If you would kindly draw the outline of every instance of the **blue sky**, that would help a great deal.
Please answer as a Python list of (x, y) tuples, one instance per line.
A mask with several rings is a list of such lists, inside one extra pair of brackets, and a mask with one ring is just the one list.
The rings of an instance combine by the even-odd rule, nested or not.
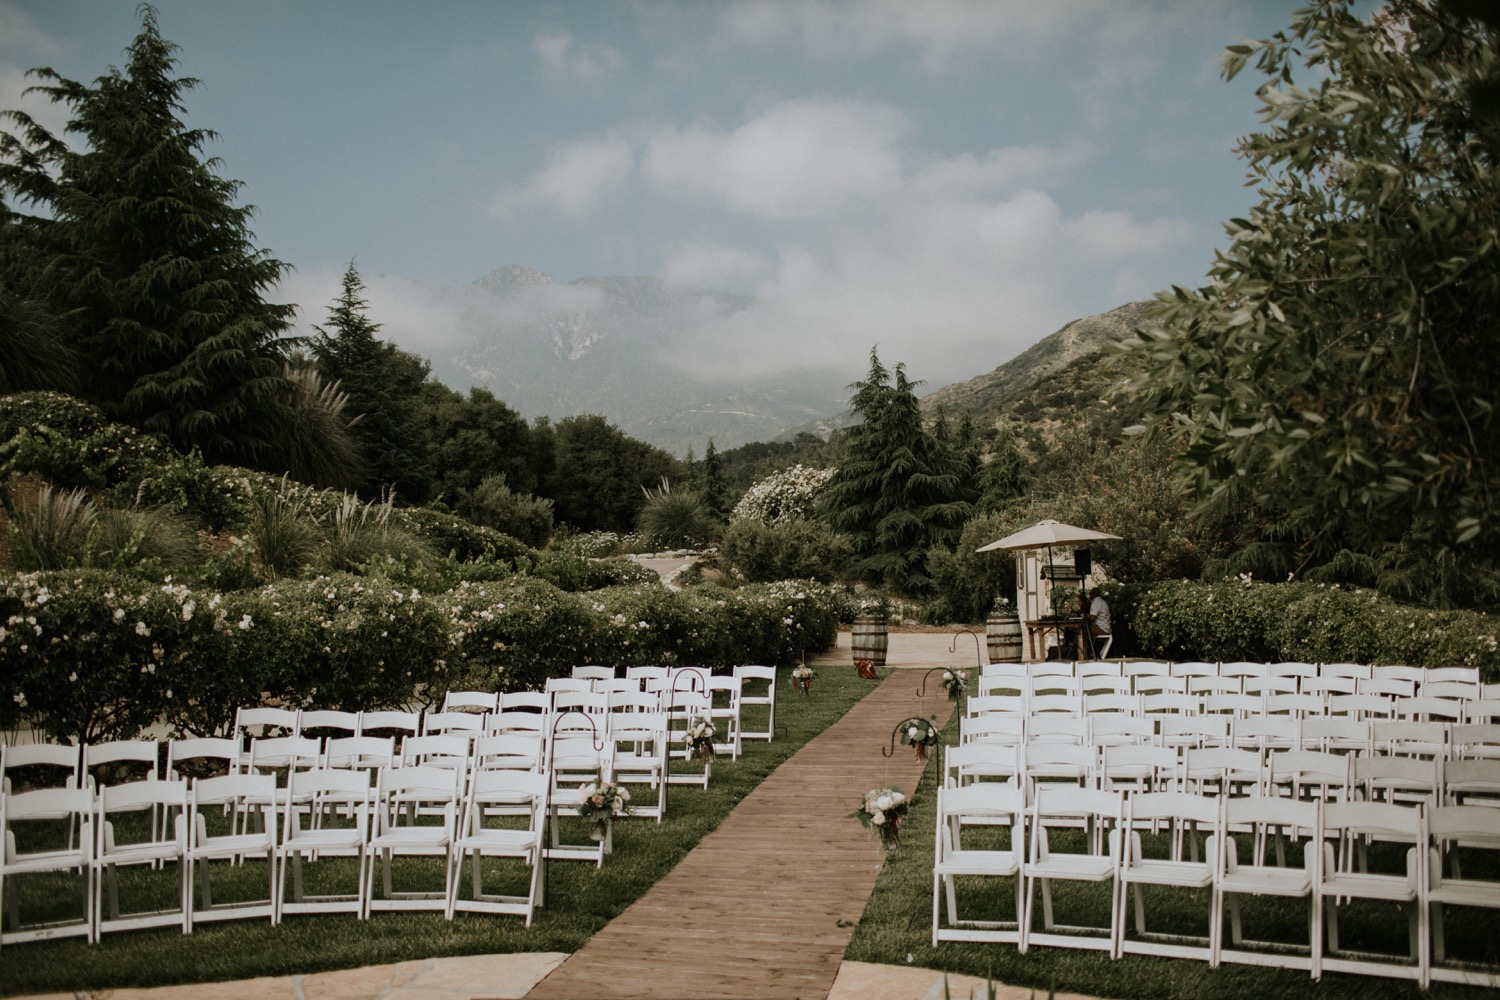
[[(1224, 45), (1284, 28), (1295, 4), (1220, 0), (747, 0), (743, 2), (522, 2), (334, 0), (157, 0), (161, 34), (180, 45), (180, 73), (202, 80), (186, 99), (189, 123), (221, 134), (208, 150), (254, 206), (256, 243), (295, 267), (276, 298), (300, 304), (302, 325), (323, 321), (345, 263), (354, 258), (368, 284), (373, 317), (402, 346), (429, 356), (460, 340), (461, 319), (430, 286), (463, 286), (502, 264), (527, 264), (563, 281), (590, 275), (645, 275), (754, 296), (754, 307), (675, 345), (664, 362), (718, 375), (827, 367), (858, 378), (871, 345), (932, 388), (989, 370), (1063, 324), (1174, 285), (1198, 285), (1223, 237), (1220, 224), (1254, 201), (1233, 143), (1257, 126), (1254, 72), (1223, 83), (1216, 58)], [(45, 65), (85, 82), (118, 65), (139, 24), (135, 0), (0, 0), (0, 107), (24, 107), (60, 129), (58, 109), (20, 98), (26, 68)]]

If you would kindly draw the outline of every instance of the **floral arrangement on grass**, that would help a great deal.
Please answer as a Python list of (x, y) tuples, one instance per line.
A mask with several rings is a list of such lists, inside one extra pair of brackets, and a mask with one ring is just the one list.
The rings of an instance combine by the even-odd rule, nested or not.
[(944, 672), (941, 683), (950, 701), (957, 702), (966, 690), (967, 686), (967, 671), (953, 671), (949, 670)]
[(928, 720), (918, 717), (911, 717), (900, 725), (900, 739), (903, 744), (913, 746), (917, 761), (926, 761), (927, 749), (938, 744), (940, 740), (937, 730)]
[(683, 740), (691, 754), (709, 763), (715, 759), (714, 740), (716, 728), (712, 722), (702, 717), (695, 717), (683, 734)]
[(633, 812), (629, 804), (630, 796), (627, 789), (601, 778), (582, 785), (579, 790), (578, 814), (593, 821), (589, 837), (595, 841), (603, 841), (608, 833), (608, 825), (613, 819), (628, 816)]
[(856, 659), (855, 664), (859, 677), (865, 679), (879, 679), (875, 669), (874, 661), (870, 659)]
[(791, 676), (793, 688), (805, 695), (810, 693), (811, 682), (818, 675), (812, 668), (804, 664), (799, 666), (792, 671)]
[(853, 815), (866, 829), (878, 831), (883, 849), (889, 851), (899, 846), (899, 833), (901, 822), (908, 812), (909, 804), (907, 797), (898, 788), (875, 788), (865, 793), (859, 808)]

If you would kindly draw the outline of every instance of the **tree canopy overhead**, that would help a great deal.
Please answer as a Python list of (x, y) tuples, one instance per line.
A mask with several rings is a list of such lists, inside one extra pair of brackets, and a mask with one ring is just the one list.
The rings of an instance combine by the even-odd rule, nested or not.
[[(200, 157), (213, 132), (185, 126), (183, 96), (197, 81), (174, 75), (177, 47), (159, 34), (155, 9), (141, 6), (142, 29), (128, 47), (125, 69), (113, 68), (90, 84), (72, 81), (47, 68), (31, 71), (43, 83), (35, 89), (69, 108), (72, 146), (21, 112), (6, 112), (15, 133), (0, 133), (0, 284), (32, 305), (45, 304), (78, 365), (78, 391), (116, 419), (166, 436), (180, 448), (198, 447), (213, 460), (268, 461), (293, 392), (283, 370), (284, 340), (295, 307), (267, 303), (262, 294), (277, 283), (287, 266), (254, 246), (248, 224), (253, 208), (234, 204), (240, 184), (217, 175), (217, 161)], [(29, 205), (35, 214), (21, 214), (16, 205)]]
[(1243, 217), (1228, 221), (1229, 246), (1217, 255), (1204, 287), (1159, 295), (1160, 332), (1141, 331), (1134, 343), (1150, 363), (1142, 382), (1157, 430), (1185, 444), (1183, 468), (1207, 504), (1249, 503), (1267, 528), (1251, 554), (1266, 571), (1358, 577), (1403, 596), (1438, 603), (1496, 601), (1500, 522), (1495, 516), (1497, 448), (1492, 406), (1500, 368), (1493, 325), (1500, 308), (1500, 195), (1492, 121), (1474, 99), (1500, 71), (1495, 27), (1465, 18), (1437, 0), (1393, 0), (1363, 18), (1347, 0), (1317, 0), (1272, 39), (1231, 46), (1223, 57), (1229, 79), (1252, 64), (1261, 75), (1262, 127), (1239, 144), (1260, 201)]

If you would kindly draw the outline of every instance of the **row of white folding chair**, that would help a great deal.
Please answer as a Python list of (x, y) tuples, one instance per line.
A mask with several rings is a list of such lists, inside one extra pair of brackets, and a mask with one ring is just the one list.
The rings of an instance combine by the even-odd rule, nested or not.
[(1193, 790), (1202, 793), (1406, 801), (1500, 806), (1500, 760), (1432, 760), (1375, 754), (1350, 755), (1298, 749), (1259, 751), (1229, 748), (1177, 748), (1148, 744), (1130, 744), (1100, 747), (1069, 744), (1027, 744), (1015, 746), (969, 742), (945, 749), (944, 780), (961, 784), (976, 780), (1011, 780), (1031, 789), (1047, 782), (1063, 781), (1086, 787), (1125, 791)]
[(1165, 662), (1167, 661), (1051, 661), (1029, 664), (1006, 663), (982, 665), (978, 684), (981, 691), (1005, 680), (1071, 677), (1083, 684), (1085, 690), (1109, 688), (1111, 677), (1128, 681), (1132, 692), (1211, 690), (1240, 693), (1376, 693), (1396, 697), (1448, 697), (1470, 700), (1500, 696), (1500, 687), (1482, 685), (1477, 668), (1465, 667), (1424, 668), (1407, 666), (1374, 666), (1346, 663)]
[[(775, 728), (776, 684), (776, 667), (767, 665), (747, 664), (735, 666), (731, 675), (740, 682), (738, 695), (741, 705), (766, 706), (768, 716), (765, 728), (746, 729), (739, 719), (739, 739), (772, 740)], [(571, 673), (574, 679), (594, 681), (596, 691), (628, 691), (633, 689), (663, 691), (671, 686), (674, 669), (662, 666), (634, 666), (625, 668), (625, 677), (617, 677), (613, 667), (587, 665), (574, 667)], [(695, 671), (704, 685), (713, 675), (702, 668), (691, 667), (675, 669)]]
[(1222, 714), (1234, 716), (1283, 715), (1299, 718), (1320, 717), (1411, 719), (1419, 721), (1484, 722), (1500, 720), (1500, 701), (1423, 697), (1401, 698), (1372, 694), (1264, 693), (1153, 691), (1149, 693), (1063, 690), (1042, 679), (1016, 682), (1029, 690), (990, 688), (970, 697), (966, 707), (969, 714), (1000, 712), (1034, 715), (1048, 713), (1080, 715), (1107, 712), (1140, 715)]
[(963, 717), (960, 723), (960, 742), (1089, 742), (1099, 745), (1152, 742), (1170, 746), (1228, 746), (1256, 749), (1301, 749), (1449, 758), (1500, 758), (1500, 723), (1455, 724), (1401, 720), (1319, 717), (1192, 715), (1133, 716), (1126, 713), (1092, 713), (1080, 716), (1052, 713), (1028, 716), (992, 713)]
[[(1500, 881), (1464, 876), (1457, 851), (1483, 851), (1500, 858), (1500, 810), (1470, 806), (1408, 806), (1390, 803), (1258, 797), (1227, 798), (1172, 791), (1134, 794), (1049, 786), (1027, 799), (1020, 788), (994, 782), (939, 788), (932, 907), (933, 940), (1013, 941), (1021, 952), (1036, 944), (1166, 956), (1304, 969), (1318, 979), (1325, 970), (1411, 978), (1425, 985), (1432, 979), (1500, 986), (1500, 974), (1448, 961), (1441, 908), (1446, 905), (1500, 908)], [(1376, 956), (1340, 950), (1340, 913), (1353, 899), (1400, 903), (1408, 912), (1408, 954)], [(1298, 944), (1245, 940), (1240, 901), (1257, 895), (1306, 900), (1308, 936)], [(1195, 935), (1153, 933), (1146, 926), (1143, 886), (1180, 889), (1208, 903)], [(1097, 883), (1108, 893), (1110, 925), (1089, 928), (1061, 925), (1055, 918), (1051, 889), (1054, 881)], [(1011, 878), (1014, 914), (961, 914), (959, 879)], [(1269, 864), (1257, 845), (1282, 834), (1303, 845), (1302, 865)], [(1208, 849), (1200, 856), (1185, 856), (1181, 844), (1207, 832)], [(1390, 845), (1385, 867), (1369, 864), (1371, 842)], [(981, 849), (965, 847), (965, 832), (989, 838)], [(965, 894), (964, 903), (1005, 898), (995, 893)], [(997, 850), (995, 827), (1009, 827), (1009, 842)], [(1040, 927), (1034, 906), (1039, 888), (1043, 902)], [(1148, 853), (1144, 836), (1163, 835)], [(1230, 941), (1223, 940), (1226, 913)]]

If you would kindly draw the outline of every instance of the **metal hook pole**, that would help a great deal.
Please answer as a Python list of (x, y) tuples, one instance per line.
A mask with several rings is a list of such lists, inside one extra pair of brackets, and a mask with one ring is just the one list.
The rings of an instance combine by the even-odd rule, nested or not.
[(976, 656), (977, 666), (981, 667), (984, 665), (983, 652), (979, 637), (977, 633), (967, 628), (955, 633), (949, 650), (950, 654), (956, 652), (957, 635), (962, 634), (969, 634), (974, 639), (976, 646)]
[(604, 742), (599, 732), (597, 721), (592, 714), (585, 712), (580, 709), (570, 709), (554, 715), (549, 736), (549, 745), (554, 742), (560, 721), (569, 715), (576, 714), (583, 716), (589, 723), (592, 733), (592, 744), (595, 751), (600, 753), (604, 748)]
[(938, 671), (949, 672), (949, 668), (943, 667), (935, 667), (925, 672), (922, 678), (921, 685), (917, 693), (917, 697), (921, 698), (925, 696), (925, 687), (927, 679), (932, 673)]

